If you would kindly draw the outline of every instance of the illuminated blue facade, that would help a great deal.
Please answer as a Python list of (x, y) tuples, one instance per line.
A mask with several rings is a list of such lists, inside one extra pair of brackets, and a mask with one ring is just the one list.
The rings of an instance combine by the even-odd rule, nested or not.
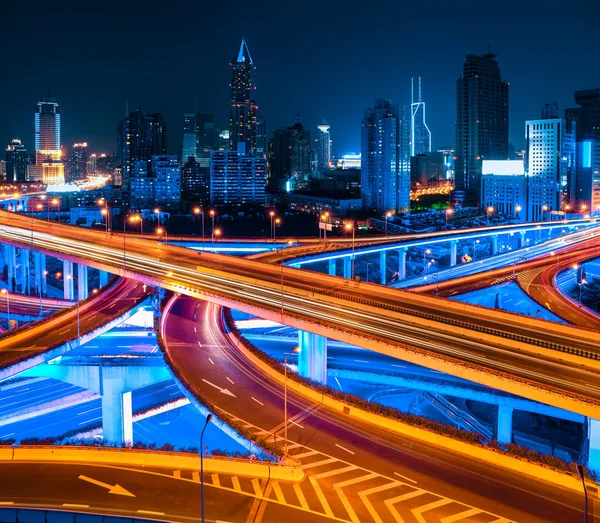
[(427, 153), (431, 152), (431, 133), (426, 122), (426, 107), (425, 103), (422, 99), (421, 88), (421, 79), (419, 76), (418, 83), (418, 97), (416, 102), (414, 96), (414, 87), (411, 80), (412, 99), (411, 108), (411, 156)]

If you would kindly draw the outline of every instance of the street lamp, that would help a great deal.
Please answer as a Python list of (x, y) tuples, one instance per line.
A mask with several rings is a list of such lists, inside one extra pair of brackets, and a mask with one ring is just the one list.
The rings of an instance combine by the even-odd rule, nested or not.
[(214, 242), (214, 237), (215, 219), (215, 211), (211, 209), (209, 213), (212, 219), (212, 231), (211, 229), (212, 237), (212, 242)]
[(584, 523), (587, 523), (588, 519), (588, 497), (583, 466), (577, 462), (576, 469), (578, 474), (581, 480), (584, 492)]
[(517, 221), (519, 218), (519, 214), (522, 209), (522, 207), (518, 204), (515, 206), (516, 216)]
[[(79, 289), (78, 289), (76, 302), (77, 320), (77, 332), (78, 346), (80, 346), (81, 345), (80, 340), (80, 318), (79, 301), (80, 303)], [(72, 275), (67, 275), (67, 279), (73, 280), (74, 282), (78, 282), (77, 278)]]
[(101, 209), (101, 215), (105, 217), (105, 221), (106, 231), (108, 234), (109, 230), (109, 214), (108, 207), (104, 207), (106, 208)]
[(9, 295), (10, 297), (10, 292), (6, 289), (2, 289), (0, 292), (6, 295), (7, 311), (8, 325), (8, 329), (9, 333), (11, 329), (10, 308), (10, 300)]
[(452, 208), (447, 208), (445, 212), (446, 230), (448, 226), (448, 220), (450, 215), (452, 215), (454, 211), (453, 210)]
[(276, 227), (281, 224), (281, 220), (280, 218), (276, 218), (274, 221), (273, 232), (273, 240), (274, 244), (276, 240)]
[(476, 247), (480, 244), (480, 240), (478, 239), (476, 239), (473, 248), (473, 261), (475, 261), (476, 257)]
[(296, 346), (285, 356), (284, 361), (284, 441), (284, 454), (287, 460), (288, 452), (288, 429), (287, 431), (288, 423), (287, 398), (287, 359), (292, 353), (296, 353), (300, 352), (300, 347)]
[(323, 241), (326, 242), (326, 236), (328, 220), (330, 213), (328, 212), (326, 212), (321, 215), (321, 220), (322, 218), (324, 225), (325, 223), (325, 227), (323, 230)]
[[(282, 322), (283, 324), (284, 308), (284, 288), (283, 255), (283, 250), (286, 244), (282, 244), (279, 250), (280, 252), (280, 276), (281, 286), (280, 284), (281, 290), (281, 312)], [(288, 240), (286, 245), (292, 245), (292, 240)]]
[(157, 214), (158, 225), (160, 226), (161, 224), (161, 219), (160, 210), (159, 208), (155, 208), (153, 212), (156, 214)]
[(218, 237), (221, 236), (222, 232), (223, 231), (219, 228), (218, 228), (214, 230), (214, 234), (213, 241), (215, 241), (214, 239), (215, 237), (218, 241)]
[(392, 215), (392, 213), (391, 211), (387, 211), (385, 215), (385, 229), (384, 234), (386, 237), (388, 233), (387, 231), (388, 217), (389, 219)]
[[(58, 198), (53, 198), (51, 201), (52, 205), (56, 207), (57, 209), (57, 221), (60, 221), (60, 199)], [(48, 220), (49, 222), (49, 217)]]
[(165, 238), (165, 241), (168, 241), (168, 235), (166, 229), (165, 229), (162, 227), (158, 227), (155, 231), (158, 237), (164, 234)]
[(203, 248), (204, 250), (205, 237), (204, 216), (204, 212), (201, 207), (195, 207), (193, 210), (193, 214), (197, 216), (199, 214), (201, 214), (202, 218), (202, 242)]
[(134, 215), (123, 220), (123, 258), (124, 272), (126, 269), (126, 227), (127, 221), (134, 223), (138, 221), (142, 222), (141, 221), (141, 217), (138, 215)]
[(270, 219), (270, 236), (273, 240), (274, 242), (274, 226), (273, 224), (275, 213), (272, 209), (269, 213)]
[(346, 223), (344, 227), (347, 231), (352, 231), (352, 246), (351, 267), (351, 279), (354, 279), (354, 268), (355, 246), (355, 229), (352, 223)]
[(490, 206), (488, 206), (487, 209), (487, 216), (488, 222), (490, 221), (491, 217), (491, 215), (494, 211), (494, 207)]
[(203, 439), (204, 433), (213, 416), (212, 414), (208, 414), (203, 428), (201, 432), (200, 441), (200, 471), (201, 493), (201, 518), (202, 523), (204, 523), (205, 519), (204, 502), (204, 490), (203, 467)]

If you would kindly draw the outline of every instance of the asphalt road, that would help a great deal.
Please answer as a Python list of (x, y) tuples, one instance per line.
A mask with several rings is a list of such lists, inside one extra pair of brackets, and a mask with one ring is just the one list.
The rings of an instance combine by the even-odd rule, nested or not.
[[(340, 484), (345, 487), (344, 492), (360, 522), (372, 521), (372, 515), (361, 501), (361, 482), (363, 489), (386, 487), (373, 502), (374, 509), (384, 521), (392, 521), (387, 502), (399, 494), (393, 489), (419, 489), (411, 505), (394, 505), (407, 522), (415, 512), (433, 503), (439, 511), (437, 517), (448, 517), (469, 510), (478, 511), (476, 518), (467, 521), (515, 521), (531, 523), (552, 522), (574, 522), (582, 518), (580, 497), (574, 493), (523, 477), (453, 453), (350, 420), (290, 394), (289, 399), (290, 422), (288, 426), (291, 451), (308, 466), (309, 479), (300, 484), (303, 491), (316, 492), (315, 483), (324, 494), (330, 508), (336, 516), (349, 518), (347, 509), (338, 509)], [(254, 426), (265, 434), (276, 432), (281, 444), (283, 424), (282, 388), (262, 375), (233, 347), (218, 326), (220, 322), (219, 307), (203, 303), (188, 297), (180, 297), (174, 304), (165, 320), (164, 333), (168, 353), (178, 370), (192, 385), (192, 392), (209, 398), (229, 413)], [(320, 511), (325, 512), (325, 505), (321, 502)], [(226, 388), (232, 395), (221, 393)], [(427, 522), (439, 520), (434, 517)]]

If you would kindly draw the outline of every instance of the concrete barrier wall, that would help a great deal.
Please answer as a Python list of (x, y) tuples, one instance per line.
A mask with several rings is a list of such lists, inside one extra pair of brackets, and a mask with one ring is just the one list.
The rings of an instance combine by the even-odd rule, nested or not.
[[(54, 446), (43, 447), (27, 446), (4, 447), (0, 446), (0, 461), (29, 462), (85, 463), (126, 465), (144, 468), (163, 468), (171, 470), (187, 470), (198, 471), (200, 466), (199, 457), (191, 454), (138, 451), (134, 449), (122, 449), (102, 447), (82, 447)], [(213, 456), (204, 458), (203, 463), (205, 472), (238, 475), (264, 479), (272, 479), (291, 482), (300, 482), (304, 477), (304, 472), (300, 466), (279, 465), (272, 462), (243, 460), (236, 458), (218, 457)]]

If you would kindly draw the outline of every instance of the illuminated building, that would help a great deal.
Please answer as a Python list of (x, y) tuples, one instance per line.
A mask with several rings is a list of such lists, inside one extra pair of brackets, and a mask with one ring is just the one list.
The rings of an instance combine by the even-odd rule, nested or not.
[(85, 179), (88, 174), (88, 144), (85, 142), (81, 143), (77, 143), (73, 144), (72, 150), (67, 162), (67, 182), (77, 181)]
[(6, 182), (25, 182), (27, 179), (27, 168), (29, 161), (28, 154), (20, 139), (13, 139), (6, 149), (5, 158)]
[(181, 169), (179, 165), (177, 156), (153, 156), (151, 161), (152, 171), (156, 181), (156, 203), (161, 206), (165, 206), (170, 209), (178, 209), (180, 205), (182, 188), (181, 177)]
[(580, 107), (565, 109), (565, 119), (575, 120), (577, 123), (576, 127), (577, 141), (581, 142), (586, 139), (591, 139), (600, 140), (600, 88), (577, 91), (574, 93), (575, 101)]
[[(36, 159), (35, 164), (28, 167), (28, 179), (31, 181), (44, 181), (43, 167), (43, 163), (48, 160), (59, 161), (61, 158), (61, 120), (60, 109), (55, 99), (47, 96), (38, 102), (34, 118)], [(53, 177), (57, 168), (53, 167), (48, 169), (48, 173), (52, 172)], [(63, 167), (63, 183), (64, 181), (64, 165)]]
[(523, 160), (483, 160), (482, 165), (481, 188), (481, 202), (482, 208), (493, 208), (494, 212), (505, 215), (523, 222), (528, 221), (527, 208), (527, 180)]
[(215, 131), (213, 115), (209, 114), (201, 113), (194, 114), (190, 113), (183, 114), (183, 142), (181, 159), (183, 164), (187, 163), (188, 158), (192, 157), (203, 166), (208, 167), (209, 163), (210, 152), (215, 146)]
[(209, 205), (210, 189), (209, 179), (210, 173), (210, 167), (206, 167), (202, 166), (192, 158), (188, 158), (188, 161), (183, 165), (181, 170), (182, 186), (182, 198), (187, 201), (202, 205)]
[(421, 76), (418, 79), (418, 98), (416, 103), (414, 97), (414, 87), (412, 78), (411, 80), (411, 156), (415, 156), (419, 154), (431, 152), (431, 133), (426, 122), (426, 107), (425, 103), (422, 99), (421, 84)]
[(597, 214), (600, 210), (600, 139), (590, 139), (577, 142), (575, 178), (570, 184), (572, 191), (570, 201), (574, 210), (579, 211), (586, 210)]
[(97, 174), (112, 175), (114, 174), (117, 168), (117, 157), (114, 153), (109, 156), (103, 153), (96, 156), (95, 161), (96, 167), (95, 171)]
[(261, 116), (257, 116), (256, 119), (257, 124), (256, 127), (256, 155), (266, 158), (268, 153), (268, 146), (267, 127), (266, 118)]
[(244, 144), (239, 143), (237, 151), (211, 151), (210, 174), (210, 202), (211, 206), (228, 205), (238, 206), (251, 204), (264, 206), (266, 202), (265, 190), (266, 180), (266, 160), (259, 156), (246, 156), (244, 149)]
[(568, 198), (570, 190), (569, 183), (574, 177), (576, 148), (575, 137), (575, 121), (556, 117), (558, 111), (553, 107), (546, 106), (543, 111), (543, 118), (538, 120), (530, 120), (526, 122), (526, 173), (528, 177), (528, 191), (527, 216), (529, 221), (537, 221), (547, 218), (546, 212), (561, 211), (564, 204)]
[(331, 161), (331, 151), (330, 126), (324, 119), (317, 127), (318, 128), (317, 145), (317, 169), (320, 171), (329, 169)]
[(134, 163), (141, 160), (150, 161), (153, 155), (166, 155), (166, 126), (161, 113), (147, 114), (137, 109), (119, 123), (117, 134), (118, 163), (121, 167), (123, 189), (129, 189), (129, 181)]
[(447, 180), (454, 180), (455, 171), (454, 167), (455, 163), (455, 150), (450, 147), (442, 147), (437, 149), (437, 152), (442, 153), (444, 157), (444, 178)]
[(65, 183), (65, 168), (64, 164), (60, 159), (60, 154), (58, 159), (54, 159), (48, 156), (42, 163), (42, 180), (45, 185), (61, 185)]
[(87, 164), (87, 173), (93, 175), (97, 173), (97, 161), (98, 155), (94, 153), (89, 156)]
[(437, 182), (444, 179), (444, 157), (443, 153), (437, 152), (430, 152), (428, 153), (421, 153), (411, 157), (410, 161), (411, 167), (411, 182), (416, 182), (423, 186), (429, 185), (430, 182)]
[(310, 132), (304, 128), (298, 115), (297, 121), (293, 126), (276, 130), (270, 144), (270, 153), (269, 157), (271, 170), (269, 181), (269, 192), (288, 192), (292, 190), (307, 188), (309, 183), (310, 167)]
[(249, 155), (255, 154), (257, 145), (257, 126), (256, 113), (257, 107), (254, 98), (254, 92), (256, 88), (254, 80), (254, 74), (255, 68), (245, 40), (242, 40), (239, 50), (230, 63), (231, 71), (231, 100), (229, 126), (230, 136), (229, 150), (236, 151), (238, 143), (245, 143)]
[(197, 141), (196, 118), (195, 114), (187, 113), (183, 115), (183, 142), (181, 159), (182, 163), (186, 163), (190, 157), (196, 159), (198, 155), (197, 150)]
[(374, 107), (366, 110), (362, 119), (361, 182), (361, 189), (364, 209), (371, 211), (386, 212), (406, 212), (410, 207), (410, 122), (405, 116), (404, 106), (397, 104), (393, 105), (389, 99), (376, 99)]
[(361, 169), (361, 153), (349, 153), (344, 155), (338, 159), (337, 164), (337, 168), (344, 170), (357, 169)]
[(229, 130), (223, 130), (218, 132), (218, 145), (217, 149), (222, 151), (224, 150), (228, 150), (229, 146), (230, 134)]
[(467, 55), (462, 76), (457, 81), (456, 153), (455, 170), (455, 189), (454, 198), (457, 203), (472, 205), (479, 204), (480, 192), (481, 164), (482, 160), (506, 160), (508, 156), (508, 83), (502, 80), (496, 54), (488, 53), (483, 55)]

